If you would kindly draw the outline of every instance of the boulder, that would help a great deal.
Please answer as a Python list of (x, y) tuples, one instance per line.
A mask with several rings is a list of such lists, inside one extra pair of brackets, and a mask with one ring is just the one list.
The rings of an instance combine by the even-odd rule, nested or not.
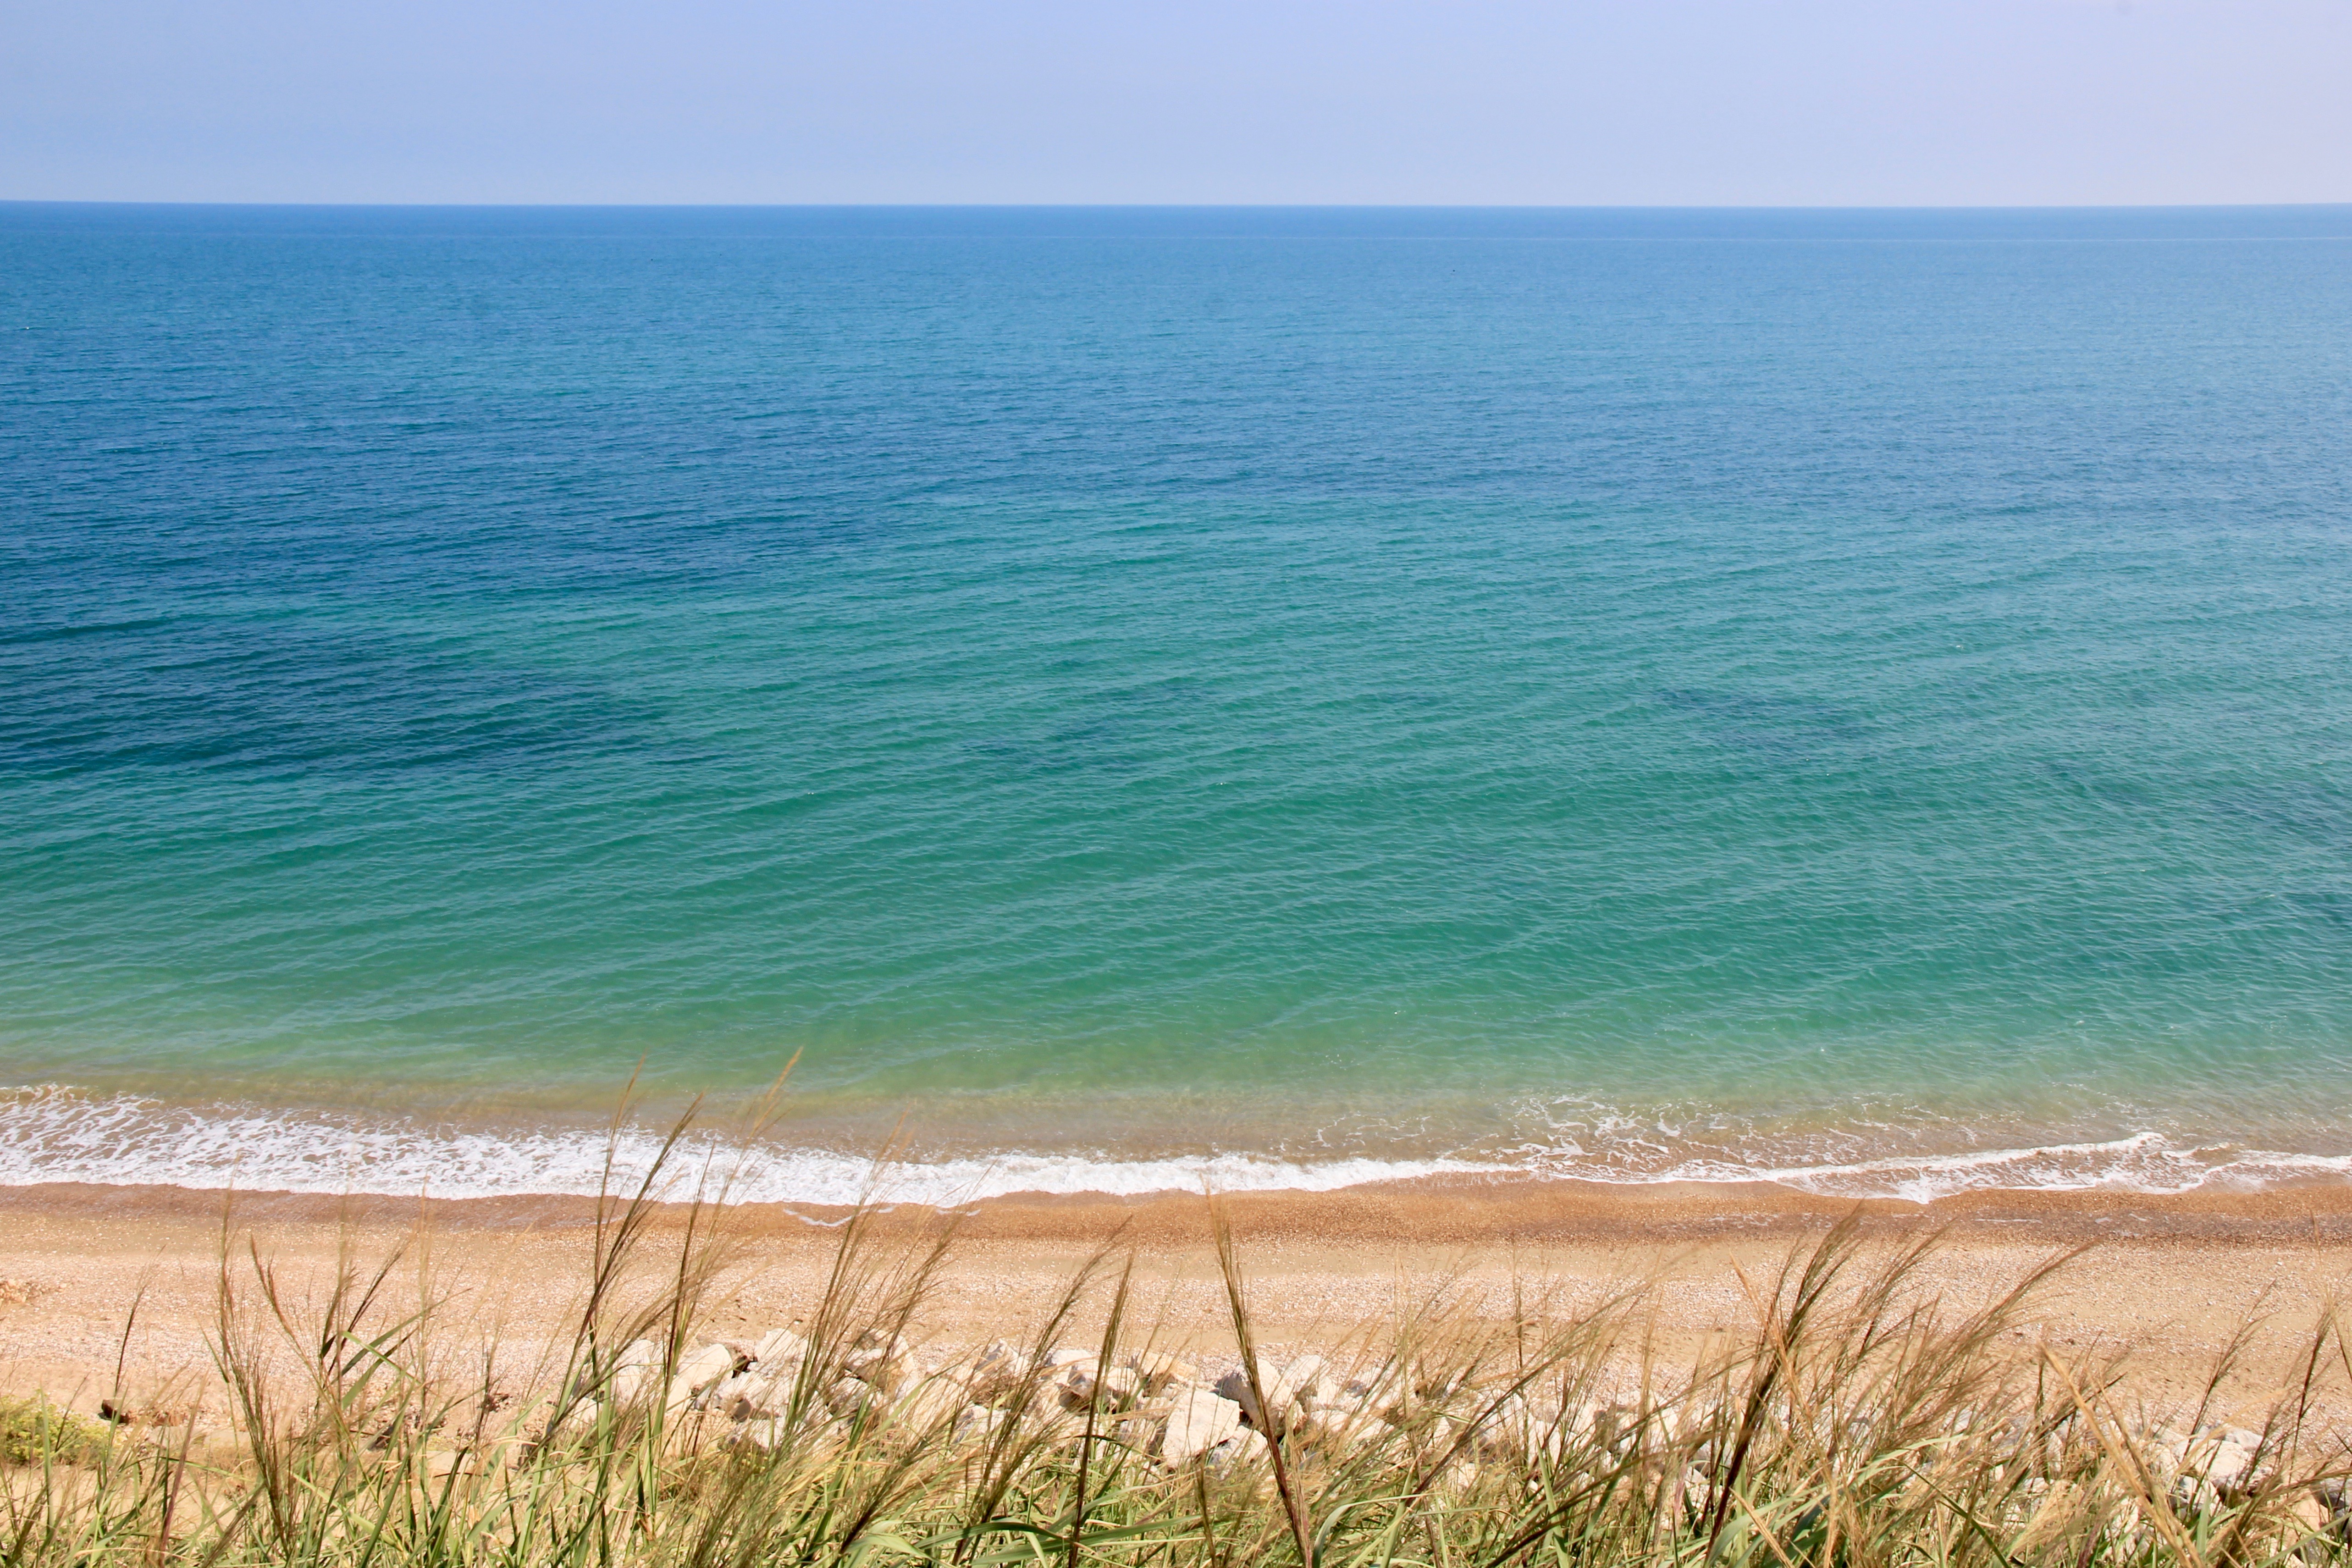
[(2213, 1508), (2252, 1483), (2255, 1457), (2263, 1441), (2259, 1434), (2241, 1427), (2212, 1425), (2189, 1435), (2161, 1426), (2149, 1431), (2142, 1447), (2155, 1468), (2170, 1479), (2175, 1502), (2191, 1510)]
[(1238, 1437), (1242, 1429), (1242, 1406), (1236, 1402), (1207, 1389), (1193, 1387), (1175, 1392), (1160, 1447), (1160, 1458), (1171, 1467), (1199, 1458), (1223, 1443)]
[(635, 1404), (652, 1392), (654, 1382), (661, 1373), (661, 1343), (656, 1340), (631, 1340), (607, 1362), (607, 1375), (604, 1379), (604, 1390), (615, 1404)]
[(673, 1412), (684, 1408), (692, 1399), (716, 1387), (721, 1382), (733, 1375), (739, 1367), (735, 1352), (730, 1347), (721, 1344), (706, 1344), (681, 1359), (669, 1383), (666, 1397), (666, 1407)]
[(2220, 1487), (2235, 1489), (2242, 1489), (2252, 1482), (2255, 1458), (2263, 1445), (2261, 1434), (2238, 1426), (2209, 1427), (2205, 1435), (2210, 1440), (2210, 1454), (2201, 1455), (2203, 1478)]
[[(1239, 1405), (1253, 1428), (1280, 1436), (1304, 1394), (1328, 1386), (1319, 1380), (1324, 1371), (1320, 1357), (1301, 1358), (1308, 1379), (1304, 1385), (1292, 1378), (1288, 1365), (1260, 1360), (1257, 1388), (1254, 1391), (1245, 1368), (1236, 1368), (1223, 1374), (1214, 1385), (1216, 1394)], [(1258, 1394), (1263, 1392), (1268, 1409), (1258, 1408)], [(1336, 1385), (1328, 1385), (1330, 1393), (1337, 1394)]]
[(2317, 1501), (2326, 1514), (2327, 1531), (2339, 1542), (2352, 1545), (2352, 1477), (2337, 1476), (2322, 1479), (2314, 1489)]
[(795, 1365), (806, 1359), (809, 1348), (807, 1341), (792, 1329), (780, 1327), (771, 1331), (754, 1344), (750, 1352), (750, 1359), (753, 1365), (763, 1371), (773, 1371), (782, 1366)]
[(825, 1405), (836, 1416), (847, 1417), (863, 1409), (877, 1396), (879, 1392), (875, 1386), (855, 1376), (843, 1376), (828, 1385), (824, 1393)]
[(1199, 1369), (1191, 1362), (1169, 1353), (1153, 1352), (1134, 1352), (1122, 1354), (1118, 1364), (1136, 1371), (1140, 1381), (1142, 1394), (1148, 1397), (1160, 1395), (1175, 1384), (1198, 1383)]
[(995, 1378), (1017, 1378), (1026, 1374), (1030, 1366), (1030, 1358), (1025, 1351), (1005, 1342), (996, 1341), (984, 1347), (973, 1356), (970, 1364), (973, 1375)]
[(897, 1401), (890, 1411), (892, 1422), (912, 1431), (925, 1431), (946, 1425), (958, 1416), (967, 1404), (966, 1391), (958, 1384), (945, 1377), (933, 1377), (917, 1383)]
[(659, 1342), (650, 1339), (636, 1339), (620, 1347), (609, 1363), (607, 1388), (614, 1403), (625, 1405), (635, 1403), (647, 1392), (659, 1370), (664, 1352)]
[(1281, 1365), (1280, 1373), (1283, 1383), (1292, 1390), (1295, 1398), (1306, 1401), (1331, 1402), (1342, 1390), (1334, 1370), (1323, 1356), (1312, 1353), (1294, 1358)]
[(1123, 1411), (1133, 1405), (1142, 1391), (1142, 1375), (1133, 1368), (1119, 1366), (1101, 1369), (1097, 1357), (1087, 1356), (1056, 1367), (1055, 1384), (1062, 1393), (1066, 1405), (1073, 1410), (1085, 1408), (1090, 1402), (1098, 1402), (1097, 1408), (1108, 1411)]
[(780, 1419), (768, 1418), (741, 1422), (730, 1434), (729, 1441), (731, 1446), (745, 1447), (762, 1453), (773, 1452), (786, 1446), (790, 1437), (790, 1425)]
[(911, 1348), (903, 1338), (877, 1329), (867, 1331), (843, 1359), (844, 1367), (852, 1375), (884, 1391), (895, 1391), (915, 1373)]
[(1031, 1369), (1027, 1353), (1001, 1341), (983, 1348), (970, 1361), (962, 1375), (968, 1389), (976, 1401), (986, 1405), (1003, 1403), (1016, 1392)]
[(1379, 1409), (1367, 1397), (1342, 1389), (1328, 1399), (1301, 1398), (1292, 1410), (1291, 1430), (1306, 1439), (1328, 1447), (1359, 1444), (1386, 1434), (1387, 1426)]
[(982, 1405), (974, 1404), (966, 1405), (955, 1420), (951, 1436), (954, 1442), (961, 1444), (986, 1440), (1013, 1419), (1012, 1413), (992, 1408)]
[(800, 1363), (786, 1363), (773, 1369), (756, 1363), (752, 1370), (721, 1385), (721, 1390), (731, 1391), (732, 1405), (719, 1406), (714, 1397), (714, 1407), (725, 1408), (739, 1420), (779, 1416), (787, 1413), (802, 1370)]

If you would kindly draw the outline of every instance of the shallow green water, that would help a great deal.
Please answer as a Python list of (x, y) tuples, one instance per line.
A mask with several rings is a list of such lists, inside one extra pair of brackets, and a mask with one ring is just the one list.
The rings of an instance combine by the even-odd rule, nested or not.
[[(2185, 1181), (2342, 1168), (2352, 1083), (2352, 214), (1741, 215), (291, 213), (0, 207), (2, 499), (0, 1078), (74, 1088), (0, 1110), (0, 1174), (304, 1183), (562, 1185), (581, 1123), (640, 1063), (657, 1100), (756, 1087), (796, 1052), (798, 1192), (908, 1114), (918, 1146), (1062, 1185), (1153, 1185), (1182, 1157), (1279, 1157), (1339, 1179), (1454, 1161), (1623, 1175), (1832, 1167), (1855, 1191), (1978, 1181)], [(1955, 1165), (1950, 1156), (2070, 1143), (2100, 1147)]]

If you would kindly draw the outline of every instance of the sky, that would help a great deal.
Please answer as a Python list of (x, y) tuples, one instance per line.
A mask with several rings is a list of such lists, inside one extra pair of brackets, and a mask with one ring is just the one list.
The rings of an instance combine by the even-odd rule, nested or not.
[(2352, 202), (2352, 0), (0, 0), (0, 199), (438, 203), (914, 203), (1906, 205)]

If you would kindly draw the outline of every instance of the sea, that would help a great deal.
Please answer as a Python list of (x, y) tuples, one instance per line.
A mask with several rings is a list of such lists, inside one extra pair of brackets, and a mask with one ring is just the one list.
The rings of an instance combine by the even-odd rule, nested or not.
[(585, 1192), (644, 1171), (666, 1128), (688, 1126), (669, 1169), (762, 1201), (961, 1201), (996, 1193), (1335, 1187), (1422, 1175), (1734, 1181), (1916, 1198), (1980, 1187), (2247, 1187), (2352, 1174), (2352, 207), (1967, 211), (992, 208), (311, 208), (0, 204), (0, 1180), (463, 1196)]

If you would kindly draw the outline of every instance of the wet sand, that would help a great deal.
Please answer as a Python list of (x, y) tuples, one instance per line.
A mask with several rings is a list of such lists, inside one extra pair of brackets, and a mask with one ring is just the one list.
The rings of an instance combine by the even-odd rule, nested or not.
[[(435, 1202), (57, 1184), (0, 1190), (0, 1391), (42, 1390), (86, 1409), (102, 1400), (204, 1402), (224, 1249), (247, 1281), (256, 1254), (274, 1267), (289, 1300), (316, 1300), (343, 1255), (374, 1261), (406, 1245), (390, 1298), (440, 1300), (443, 1342), (526, 1348), (567, 1338), (583, 1302), (595, 1207), (571, 1197)], [(1326, 1348), (1392, 1319), (1401, 1302), (1444, 1288), (1466, 1294), (1473, 1312), (1507, 1318), (1549, 1289), (1562, 1311), (1644, 1280), (1654, 1285), (1647, 1331), (1669, 1359), (1752, 1324), (1752, 1289), (1857, 1205), (1767, 1185), (1622, 1185), (1448, 1178), (1317, 1194), (1249, 1194), (1223, 1200), (1248, 1279), (1259, 1340), (1274, 1348)], [(2051, 1255), (2084, 1248), (2032, 1300), (2014, 1335), (2019, 1345), (2127, 1350), (2134, 1389), (2158, 1405), (2195, 1392), (2220, 1350), (2252, 1320), (2261, 1323), (2229, 1398), (2249, 1408), (2275, 1385), (2320, 1313), (2352, 1290), (2352, 1184), (2334, 1183), (2238, 1194), (1982, 1193), (1921, 1205), (1885, 1199), (1859, 1205), (1865, 1244), (1875, 1247), (1938, 1232), (1943, 1241), (1923, 1278), (1950, 1309), (1987, 1303)], [(877, 1216), (873, 1236), (884, 1250), (918, 1248), (948, 1226), (955, 1237), (918, 1335), (960, 1346), (1017, 1334), (1045, 1312), (1085, 1259), (1108, 1245), (1136, 1257), (1136, 1311), (1158, 1336), (1212, 1352), (1231, 1341), (1205, 1200), (1194, 1194), (1139, 1198), (1008, 1196), (950, 1214), (903, 1206)], [(712, 1339), (752, 1335), (804, 1313), (823, 1290), (846, 1211), (747, 1205), (721, 1215), (732, 1254), (700, 1332)], [(658, 1215), (652, 1252), (674, 1251), (689, 1213), (673, 1206)]]

